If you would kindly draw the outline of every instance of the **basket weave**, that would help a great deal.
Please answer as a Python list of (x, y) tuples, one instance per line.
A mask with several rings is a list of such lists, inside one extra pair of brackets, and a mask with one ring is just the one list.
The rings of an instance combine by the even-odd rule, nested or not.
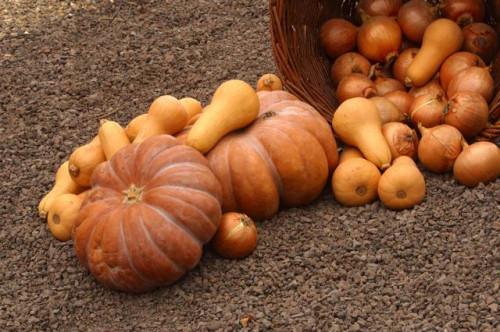
[[(285, 88), (302, 100), (312, 105), (331, 123), (333, 113), (338, 105), (330, 75), (330, 61), (320, 45), (319, 38), (319, 31), (323, 22), (334, 17), (341, 17), (354, 20), (357, 2), (349, 0), (270, 0), (269, 4), (273, 55), (281, 79)], [(500, 135), (500, 51), (496, 57), (492, 70), (495, 81), (495, 97), (490, 105), (489, 126), (474, 139), (498, 142)], [(489, 22), (493, 24), (493, 20), (490, 16)], [(492, 13), (493, 9), (486, 12)], [(493, 8), (491, 3), (489, 9)]]

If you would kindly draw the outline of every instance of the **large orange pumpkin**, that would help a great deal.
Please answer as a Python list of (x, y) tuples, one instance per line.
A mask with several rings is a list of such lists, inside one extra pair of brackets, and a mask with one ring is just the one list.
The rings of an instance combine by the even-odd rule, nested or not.
[(331, 128), (324, 118), (311, 106), (300, 101), (294, 96), (284, 91), (263, 91), (258, 93), (260, 101), (260, 116), (248, 127), (243, 130), (232, 133), (222, 139), (207, 155), (211, 167), (222, 184), (223, 192), (223, 211), (237, 211), (245, 213), (255, 220), (269, 218), (276, 213), (281, 205), (289, 207), (308, 204), (322, 192), (330, 173), (337, 164), (338, 158), (337, 146)]
[(98, 166), (92, 176), (92, 188), (83, 204), (73, 230), (74, 247), (80, 262), (89, 269), (98, 281), (111, 288), (132, 292), (140, 292), (174, 282), (197, 264), (202, 254), (202, 246), (210, 240), (216, 232), (221, 216), (221, 185), (211, 170), (205, 157), (194, 149), (180, 144), (173, 136), (163, 135), (149, 138), (140, 144), (127, 146), (114, 155), (112, 159)]

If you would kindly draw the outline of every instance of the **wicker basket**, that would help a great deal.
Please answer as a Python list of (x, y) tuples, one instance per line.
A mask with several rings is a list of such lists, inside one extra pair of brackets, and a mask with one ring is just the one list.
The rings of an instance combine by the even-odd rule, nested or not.
[[(285, 89), (312, 105), (330, 122), (333, 114), (338, 105), (330, 76), (330, 61), (320, 45), (318, 36), (321, 24), (328, 19), (334, 17), (343, 17), (352, 20), (355, 16), (357, 1), (343, 0), (270, 0), (270, 15), (272, 43), (274, 59)], [(474, 139), (479, 140), (490, 140), (498, 143), (500, 136), (500, 51), (494, 63), (492, 72), (495, 80), (495, 97), (490, 106), (489, 126)], [(488, 12), (491, 16), (494, 0), (490, 2)], [(493, 20), (490, 16), (489, 22), (493, 24)]]

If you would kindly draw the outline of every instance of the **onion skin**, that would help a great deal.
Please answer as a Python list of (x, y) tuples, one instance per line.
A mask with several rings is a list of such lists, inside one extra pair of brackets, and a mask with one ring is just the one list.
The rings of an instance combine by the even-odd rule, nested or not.
[(402, 42), (402, 35), (400, 27), (396, 20), (385, 16), (378, 16), (370, 19), (362, 25), (358, 33), (357, 44), (359, 51), (368, 59), (372, 61), (384, 63), (392, 63), (397, 56)]
[(486, 66), (484, 62), (478, 55), (468, 52), (463, 51), (455, 53), (447, 58), (441, 67), (439, 77), (442, 87), (447, 90), (450, 82), (459, 72), (465, 69), (475, 66), (480, 67), (484, 67)]
[(469, 187), (474, 187), (481, 183), (487, 183), (496, 180), (500, 174), (500, 150), (494, 143), (488, 142), (477, 142), (470, 145), (465, 144), (462, 152), (455, 161), (453, 169), (454, 176), (458, 182)]
[(369, 61), (365, 57), (358, 53), (353, 52), (349, 52), (340, 56), (336, 59), (332, 65), (331, 70), (331, 76), (334, 86), (338, 86), (339, 83), (344, 77), (354, 73), (361, 74), (368, 77), (370, 73), (371, 65)]
[(437, 96), (442, 95), (440, 96), (445, 96), (446, 94), (445, 90), (442, 87), (437, 79), (434, 79), (425, 85), (421, 87), (414, 87), (410, 89), (409, 93), (415, 98), (416, 98), (420, 96), (430, 94)]
[(361, 74), (352, 74), (343, 78), (338, 85), (337, 92), (337, 98), (340, 103), (348, 99), (356, 97), (363, 97), (368, 98), (372, 97), (376, 95), (375, 84), (367, 77)]
[(396, 79), (384, 77), (377, 77), (374, 82), (377, 95), (382, 96), (386, 95), (388, 93), (395, 91), (406, 91), (406, 90), (402, 83)]
[(403, 123), (399, 122), (390, 122), (383, 125), (382, 132), (388, 143), (390, 148), (393, 160), (400, 156), (407, 156), (414, 159), (417, 155), (418, 143), (418, 138), (416, 132), (407, 125)]
[(410, 108), (410, 114), (411, 120), (416, 126), (420, 123), (427, 128), (431, 128), (443, 123), (447, 105), (446, 99), (440, 95), (436, 96), (436, 95), (429, 94), (427, 95), (423, 95), (415, 98)]
[(482, 58), (486, 63), (489, 63), (497, 53), (499, 45), (498, 44), (498, 36), (496, 32), (490, 25), (483, 23), (473, 23), (468, 25), (463, 28), (464, 38), (464, 42), (463, 49), (472, 53), (476, 54)]
[(405, 3), (400, 9), (398, 15), (398, 21), (405, 37), (414, 42), (419, 43), (422, 41), (425, 30), (429, 24), (431, 24), (438, 16), (438, 12), (437, 8), (430, 5), (424, 0), (411, 0)]
[(408, 48), (403, 51), (396, 60), (393, 66), (393, 74), (395, 78), (399, 81), (404, 84), (405, 83), (406, 73), (408, 68), (418, 52), (418, 48)]
[(332, 58), (339, 56), (354, 49), (356, 45), (358, 28), (350, 22), (344, 19), (339, 19), (335, 18), (327, 21), (322, 25), (320, 32), (320, 41), (327, 54)]
[(463, 26), (470, 24), (474, 22), (480, 22), (484, 20), (485, 13), (485, 9), (484, 4), (482, 0), (444, 0), (442, 4), (441, 11), (443, 16), (452, 20), (456, 22), (458, 25)]
[(418, 158), (425, 167), (432, 172), (437, 173), (445, 173), (451, 170), (455, 161), (462, 150), (462, 143), (464, 140), (462, 135), (457, 129), (452, 126), (444, 124), (428, 129), (419, 124), (418, 127), (421, 133), (422, 137), (419, 143), (418, 150)]
[(363, 21), (367, 20), (374, 16), (396, 16), (402, 4), (403, 0), (360, 0), (357, 8), (360, 15)]
[(472, 92), (457, 92), (448, 102), (447, 111), (445, 117), (445, 123), (453, 126), (459, 130), (465, 138), (471, 138), (477, 135), (487, 126), (489, 113), (489, 108), (487, 103), (483, 97), (480, 94)]
[(211, 242), (214, 249), (218, 254), (226, 258), (242, 258), (249, 255), (255, 250), (257, 243), (257, 230), (255, 224), (250, 217), (244, 214), (233, 212), (229, 212), (222, 215), (219, 227)]
[(400, 111), (396, 106), (387, 99), (383, 97), (378, 96), (369, 99), (373, 101), (379, 113), (382, 124), (393, 122), (397, 122), (405, 120), (405, 114)]
[(413, 104), (414, 97), (408, 93), (404, 91), (394, 91), (383, 96), (391, 102), (398, 108), (400, 112), (404, 114), (409, 118), (410, 114), (410, 109), (412, 102)]
[(471, 92), (476, 92), (480, 94), (484, 97), (487, 102), (489, 102), (493, 96), (494, 90), (494, 82), (488, 68), (476, 67), (471, 67), (461, 71), (453, 78), (449, 84), (447, 91), (448, 98), (449, 97), (454, 95), (458, 92), (466, 91)]

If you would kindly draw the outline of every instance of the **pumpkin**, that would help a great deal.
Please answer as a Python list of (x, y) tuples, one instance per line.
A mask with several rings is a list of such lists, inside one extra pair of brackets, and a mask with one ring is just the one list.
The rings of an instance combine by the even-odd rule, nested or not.
[(148, 138), (139, 144), (131, 144), (117, 152), (112, 159), (99, 165), (94, 171), (91, 181), (92, 187), (83, 202), (73, 229), (74, 248), (81, 264), (89, 269), (98, 281), (111, 288), (129, 292), (142, 292), (174, 282), (197, 264), (202, 254), (202, 246), (210, 240), (216, 232), (221, 216), (221, 185), (211, 170), (205, 157), (192, 148), (181, 144), (173, 137), (168, 135), (160, 135)]
[[(248, 127), (225, 136), (207, 155), (211, 167), (221, 183), (223, 190), (223, 212), (235, 211), (245, 213), (256, 221), (271, 217), (278, 211), (280, 205), (291, 207), (308, 204), (322, 192), (330, 172), (336, 167), (338, 156), (337, 147), (331, 128), (324, 118), (310, 105), (297, 100), (295, 96), (283, 91), (263, 91), (257, 93), (261, 105), (258, 118)], [(276, 103), (269, 103), (273, 98), (273, 94), (277, 94)]]

